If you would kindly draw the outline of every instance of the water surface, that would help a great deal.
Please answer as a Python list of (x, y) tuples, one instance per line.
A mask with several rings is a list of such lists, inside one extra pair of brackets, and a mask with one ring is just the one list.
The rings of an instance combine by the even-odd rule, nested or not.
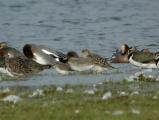
[[(148, 48), (153, 51), (159, 51), (159, 13), (158, 15), (159, 7), (159, 0), (90, 0), (23, 0), (13, 0), (15, 1), (7, 0), (0, 0), (0, 40), (9, 42), (10, 45), (20, 50), (21, 50), (25, 43), (30, 43), (43, 44), (52, 48), (60, 49), (65, 53), (70, 50), (74, 50), (80, 52), (83, 48), (87, 48), (92, 50), (97, 53), (109, 58), (111, 57), (116, 48), (120, 46), (121, 44), (126, 43), (132, 46), (137, 46), (139, 49)], [(62, 85), (67, 83), (76, 84), (90, 84), (97, 83), (101, 82), (105, 80), (112, 80), (117, 81), (128, 77), (142, 70), (132, 65), (127, 64), (125, 65), (112, 65), (118, 68), (118, 72), (113, 71), (100, 75), (78, 75), (62, 76), (53, 71), (54, 70), (45, 71), (39, 75), (28, 78), (22, 81), (10, 81), (0, 82), (0, 86), (17, 85), (48, 85), (53, 84)], [(152, 74), (156, 77), (158, 77), (158, 70), (150, 70), (147, 74)]]

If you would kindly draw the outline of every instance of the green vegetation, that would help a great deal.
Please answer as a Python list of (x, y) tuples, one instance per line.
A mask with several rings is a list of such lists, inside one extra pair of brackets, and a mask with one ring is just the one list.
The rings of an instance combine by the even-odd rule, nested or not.
[[(8, 90), (1, 90), (0, 95), (1, 102), (0, 103), (0, 120), (108, 120), (159, 120), (159, 104), (158, 100), (159, 96), (159, 91), (157, 91), (157, 87), (152, 89), (154, 85), (159, 83), (157, 82), (137, 82), (135, 81), (130, 83), (128, 82), (120, 82), (116, 83), (110, 82), (106, 82), (102, 84), (96, 85), (92, 85), (88, 86), (80, 85), (75, 86), (67, 85), (63, 87), (54, 87), (56, 86), (43, 87), (39, 90), (27, 88), (18, 88), (20, 87), (11, 88)], [(23, 99), (15, 104), (10, 102), (4, 102), (2, 99), (9, 95), (15, 95), (19, 96)], [(112, 95), (107, 99), (102, 99), (104, 94), (108, 92)]]

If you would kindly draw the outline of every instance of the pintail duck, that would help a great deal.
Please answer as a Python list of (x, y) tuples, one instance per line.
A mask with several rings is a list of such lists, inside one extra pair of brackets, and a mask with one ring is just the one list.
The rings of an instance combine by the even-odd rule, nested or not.
[(31, 59), (42, 65), (54, 65), (56, 61), (64, 62), (68, 60), (67, 59), (66, 55), (59, 51), (54, 49), (51, 49), (45, 46), (41, 45), (30, 44), (26, 44), (23, 48), (23, 52), (26, 57)]
[(82, 57), (91, 59), (93, 64), (94, 64), (94, 68), (93, 68), (96, 72), (100, 72), (99, 73), (109, 69), (112, 68), (113, 68), (107, 61), (107, 59), (99, 55), (94, 53), (87, 49), (83, 49), (85, 50), (82, 50), (81, 55)]
[(68, 63), (71, 67), (73, 70), (81, 72), (83, 71), (87, 71), (91, 70), (94, 66), (94, 64), (93, 64), (91, 59), (89, 58), (84, 58), (79, 56), (76, 52), (72, 51), (71, 51), (67, 53)]
[(117, 49), (115, 54), (112, 56), (111, 61), (113, 63), (129, 63), (128, 57), (128, 53), (135, 51), (139, 51), (134, 47), (130, 47), (126, 44), (124, 44), (119, 48), (121, 49)]
[(135, 52), (129, 53), (128, 58), (130, 63), (136, 66), (143, 68), (159, 68), (157, 67), (158, 63), (157, 60), (158, 62), (158, 58), (155, 57), (159, 54), (157, 53), (152, 53), (148, 51), (137, 51)]
[(34, 74), (39, 72), (45, 69), (51, 68), (49, 67), (51, 66), (41, 65), (37, 63), (32, 60), (25, 58), (27, 57), (16, 55), (15, 56), (13, 51), (9, 51), (5, 56), (5, 65), (9, 75), (12, 77), (18, 76), (18, 77), (22, 76), (26, 76)]

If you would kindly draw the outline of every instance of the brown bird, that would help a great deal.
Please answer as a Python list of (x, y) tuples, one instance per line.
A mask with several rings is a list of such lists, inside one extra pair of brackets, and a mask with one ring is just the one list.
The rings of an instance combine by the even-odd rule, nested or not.
[(107, 61), (107, 59), (99, 55), (94, 53), (87, 49), (83, 49), (85, 50), (82, 50), (81, 55), (82, 57), (91, 59), (93, 64), (94, 64), (94, 70), (97, 72), (102, 72), (111, 68), (113, 68)]

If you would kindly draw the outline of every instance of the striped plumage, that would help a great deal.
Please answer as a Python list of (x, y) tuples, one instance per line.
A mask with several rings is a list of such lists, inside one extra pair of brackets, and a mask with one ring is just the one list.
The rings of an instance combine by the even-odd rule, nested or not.
[(94, 64), (94, 70), (98, 72), (103, 72), (104, 70), (108, 70), (109, 68), (113, 68), (107, 61), (107, 59), (99, 55), (94, 53), (87, 49), (84, 49), (84, 51), (83, 49), (81, 53), (82, 57), (86, 58), (90, 58), (91, 59), (93, 64)]
[(11, 73), (11, 76), (25, 76), (34, 74), (39, 72), (45, 69), (51, 68), (49, 67), (51, 66), (47, 66), (41, 65), (31, 60), (27, 59), (22, 56), (19, 56), (11, 58), (6, 58), (5, 61), (6, 66), (7, 70)]
[(27, 58), (20, 52), (16, 49), (8, 46), (7, 43), (3, 42), (1, 43), (0, 44), (0, 72), (2, 73), (6, 73), (11, 76), (13, 77), (18, 76), (22, 76), (34, 74), (39, 72), (45, 69), (51, 68), (49, 67), (51, 66), (41, 65), (32, 60)]
[(31, 68), (29, 67), (28, 66), (26, 60), (19, 56), (18, 57), (10, 58), (6, 58), (5, 62), (7, 70), (14, 76), (14, 75), (23, 76), (21, 75), (31, 74), (33, 72)]

